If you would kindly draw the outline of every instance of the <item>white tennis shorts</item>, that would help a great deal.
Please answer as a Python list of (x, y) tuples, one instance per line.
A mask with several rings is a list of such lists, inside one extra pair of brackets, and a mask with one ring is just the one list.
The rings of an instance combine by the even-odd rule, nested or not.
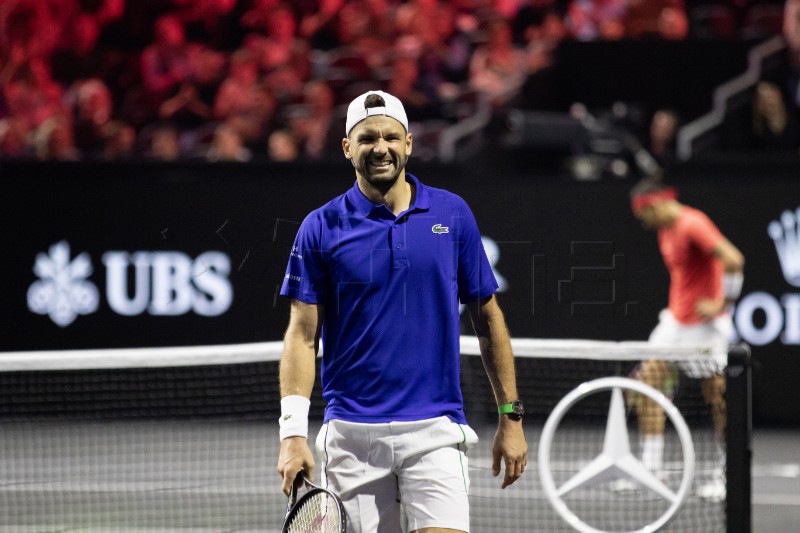
[(669, 309), (663, 309), (659, 315), (659, 322), (652, 332), (649, 338), (650, 343), (660, 345), (709, 345), (723, 348), (713, 360), (704, 359), (696, 362), (692, 361), (682, 361), (676, 363), (679, 369), (689, 377), (697, 379), (710, 377), (723, 371), (727, 363), (727, 353), (725, 349), (731, 341), (734, 329), (731, 317), (728, 313), (716, 317), (713, 321), (691, 324), (683, 324), (677, 321)]
[(420, 421), (367, 424), (332, 420), (323, 425), (316, 440), (316, 447), (323, 485), (338, 494), (343, 501), (347, 516), (349, 533), (399, 533), (430, 527), (438, 527), (469, 531), (468, 470), (467, 449), (479, 441), (476, 433), (468, 426), (455, 423), (445, 417)]

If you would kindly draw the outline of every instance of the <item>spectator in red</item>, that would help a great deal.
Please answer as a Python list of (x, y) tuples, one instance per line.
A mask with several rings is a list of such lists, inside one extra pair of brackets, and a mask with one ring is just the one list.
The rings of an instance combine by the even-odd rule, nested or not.
[[(97, 0), (93, 2), (80, 2), (85, 11), (77, 11), (62, 22), (64, 26), (56, 48), (51, 58), (54, 78), (67, 86), (80, 79), (102, 76), (108, 85), (112, 82), (108, 78), (113, 74), (110, 67), (118, 61), (119, 52), (111, 49), (100, 39), (101, 33), (109, 24), (119, 21), (124, 13), (125, 0)], [(93, 9), (86, 7), (91, 5)]]
[(397, 30), (401, 35), (413, 35), (418, 39), (421, 45), (441, 42), (443, 37), (442, 32), (443, 28), (439, 21), (455, 18), (455, 11), (450, 3), (437, 0), (410, 0), (397, 7), (395, 22)]
[(291, 65), (282, 65), (272, 72), (268, 73), (264, 77), (263, 89), (267, 92), (270, 97), (276, 100), (277, 105), (285, 105), (295, 103), (302, 99), (303, 88), (307, 80), (302, 73), (303, 69), (298, 69)]
[(435, 102), (452, 98), (458, 94), (460, 84), (467, 81), (473, 36), (468, 29), (471, 24), (477, 24), (473, 16), (463, 14), (459, 15), (456, 11), (448, 6), (439, 6), (438, 14), (434, 25), (421, 34), (406, 34), (397, 39), (395, 45), (395, 54), (402, 48), (401, 53), (418, 55), (419, 79), (419, 86), (429, 101)]
[(53, 55), (52, 62), (54, 77), (67, 86), (80, 79), (84, 79), (101, 74), (102, 64), (101, 52), (98, 43), (100, 28), (96, 17), (87, 13), (81, 13), (68, 27), (60, 45)]
[(393, 60), (391, 66), (391, 74), (386, 85), (386, 91), (395, 96), (403, 102), (410, 122), (414, 122), (436, 117), (438, 101), (435, 93), (431, 94), (426, 92), (421, 80), (418, 60), (416, 56), (400, 53)]
[[(344, 0), (318, 0), (307, 7), (301, 14), (299, 22), (298, 35), (309, 43), (313, 49), (324, 50), (326, 51), (335, 48), (341, 44), (338, 39), (337, 32), (338, 15), (344, 4)], [(260, 0), (267, 3), (272, 0)]]
[(516, 96), (524, 81), (527, 74), (527, 59), (525, 51), (515, 46), (513, 42), (511, 28), (505, 20), (495, 18), (487, 22), (486, 33), (486, 41), (475, 49), (471, 59), (470, 68), (470, 86), (474, 89), (487, 93), (495, 106), (506, 104)]
[(334, 111), (335, 97), (333, 91), (325, 81), (315, 80), (307, 83), (303, 92), (303, 103), (290, 112), (287, 119), (294, 141), (298, 146), (303, 156), (309, 159), (320, 159), (341, 154), (341, 132), (335, 129)]
[(214, 118), (220, 121), (225, 121), (234, 126), (248, 145), (260, 144), (266, 139), (269, 123), (274, 114), (276, 106), (275, 98), (269, 93), (259, 81), (258, 65), (250, 50), (240, 49), (233, 53), (230, 60), (229, 76), (222, 82), (214, 103)]
[[(265, 27), (268, 19), (273, 9), (277, 7), (282, 3), (281, 0), (252, 0), (250, 7), (242, 15), (239, 22), (242, 28), (252, 30), (259, 30)], [(336, 0), (341, 3), (345, 0)]]
[(245, 39), (243, 47), (250, 51), (257, 62), (260, 71), (263, 75), (266, 87), (280, 103), (291, 103), (301, 97), (303, 84), (309, 79), (311, 74), (310, 49), (306, 41), (297, 36), (297, 23), (293, 12), (286, 6), (278, 5), (265, 13), (266, 18), (264, 27), (259, 31), (249, 34)]
[(214, 119), (214, 105), (217, 93), (226, 73), (226, 54), (200, 44), (192, 44), (189, 49), (189, 56), (193, 75), (192, 80), (183, 82), (177, 90), (176, 94), (162, 102), (158, 110), (158, 117), (160, 121), (173, 123), (183, 131), (196, 130)]
[(22, 127), (27, 131), (32, 131), (49, 118), (67, 112), (62, 100), (63, 94), (63, 89), (60, 84), (52, 79), (49, 65), (45, 60), (39, 57), (35, 57), (16, 67), (10, 75), (10, 79), (4, 84), (3, 90), (9, 113), (21, 121)]
[(235, 40), (238, 32), (238, 14), (235, 9), (237, 4), (237, 0), (171, 0), (176, 7), (174, 12), (182, 21), (188, 40), (194, 42), (201, 42), (213, 48), (220, 49), (229, 49), (237, 44)]
[(151, 98), (156, 107), (183, 83), (190, 80), (192, 76), (189, 49), (185, 37), (184, 29), (179, 18), (168, 13), (158, 18), (154, 25), (154, 42), (145, 48), (141, 54), (140, 67), (142, 82), (146, 92)]
[(125, 12), (126, 4), (126, 0), (100, 0), (98, 8), (92, 13), (97, 20), (100, 27), (104, 27), (109, 24), (121, 20)]
[(46, 0), (23, 0), (9, 1), (0, 1), (0, 52), (7, 53), (17, 46), (25, 51), (26, 58), (44, 58), (48, 60), (57, 45), (65, 23), (78, 8), (77, 3), (73, 0), (56, 1)]
[(302, 70), (301, 76), (306, 79), (309, 74), (308, 53), (309, 49), (308, 44), (297, 36), (297, 23), (293, 13), (288, 7), (280, 6), (269, 11), (263, 30), (266, 33), (256, 32), (252, 33), (246, 37), (244, 45), (255, 57), (262, 73), (269, 73), (283, 66), (289, 65)]
[(357, 55), (364, 59), (368, 67), (373, 70), (384, 65), (394, 42), (396, 21), (387, 0), (353, 0), (345, 3), (338, 15), (336, 33), (339, 46), (353, 50)]
[(253, 104), (253, 97), (260, 91), (258, 67), (258, 63), (249, 50), (241, 49), (233, 53), (230, 59), (228, 76), (224, 79), (216, 96), (214, 107), (214, 114), (217, 119), (223, 120), (234, 114), (249, 112)]

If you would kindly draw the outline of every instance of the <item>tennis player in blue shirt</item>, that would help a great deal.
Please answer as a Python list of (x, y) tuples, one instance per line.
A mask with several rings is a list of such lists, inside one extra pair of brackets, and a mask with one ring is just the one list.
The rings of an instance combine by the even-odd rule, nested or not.
[(503, 489), (520, 477), (527, 463), (527, 446), (521, 423), (523, 410), (517, 394), (513, 355), (505, 321), (494, 294), (498, 287), (485, 253), (475, 219), (463, 199), (445, 190), (425, 186), (405, 169), (413, 144), (402, 102), (386, 92), (371, 91), (354, 99), (348, 107), (343, 152), (355, 169), (356, 182), (350, 190), (309, 214), (301, 225), (292, 248), (281, 294), (291, 298), (291, 311), (280, 366), (281, 401), (279, 473), (283, 478), (282, 489), (287, 494), (295, 477), (301, 470), (314, 479), (315, 460), (308, 442), (309, 399), (315, 379), (315, 359), (322, 340), (321, 385), (326, 406), (323, 425), (315, 441), (323, 484), (343, 498), (350, 531), (368, 533), (469, 531), (467, 449), (479, 439), (464, 417), (459, 367), (459, 302), (466, 304), (480, 342), (483, 361), (498, 404), (499, 422), (493, 445), (494, 476), (505, 466)]

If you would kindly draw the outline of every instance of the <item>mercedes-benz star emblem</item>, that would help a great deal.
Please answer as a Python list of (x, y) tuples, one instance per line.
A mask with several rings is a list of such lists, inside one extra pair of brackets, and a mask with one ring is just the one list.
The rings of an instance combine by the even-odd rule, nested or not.
[[(652, 492), (669, 503), (668, 509), (659, 517), (649, 524), (630, 533), (654, 532), (664, 526), (675, 514), (685, 500), (691, 486), (696, 458), (689, 428), (678, 410), (667, 397), (655, 389), (643, 383), (632, 379), (619, 377), (607, 377), (584, 383), (569, 393), (556, 405), (545, 424), (540, 440), (538, 459), (540, 477), (546, 496), (560, 516), (581, 533), (606, 533), (587, 524), (570, 509), (564, 499), (570, 493), (622, 478)], [(631, 390), (650, 397), (662, 407), (676, 429), (682, 449), (683, 473), (678, 491), (674, 491), (651, 472), (631, 452), (622, 389)], [(587, 396), (611, 389), (611, 397), (601, 453), (558, 487), (555, 483), (551, 469), (551, 449), (555, 432), (564, 415), (578, 402)]]

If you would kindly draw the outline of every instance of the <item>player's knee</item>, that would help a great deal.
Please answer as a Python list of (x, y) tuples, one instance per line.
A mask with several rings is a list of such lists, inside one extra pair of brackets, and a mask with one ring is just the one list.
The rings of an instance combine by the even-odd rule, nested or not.
[(652, 386), (655, 384), (660, 384), (665, 380), (668, 375), (669, 368), (668, 368), (667, 364), (661, 361), (647, 361), (642, 364), (642, 372), (641, 370), (642, 381)]

